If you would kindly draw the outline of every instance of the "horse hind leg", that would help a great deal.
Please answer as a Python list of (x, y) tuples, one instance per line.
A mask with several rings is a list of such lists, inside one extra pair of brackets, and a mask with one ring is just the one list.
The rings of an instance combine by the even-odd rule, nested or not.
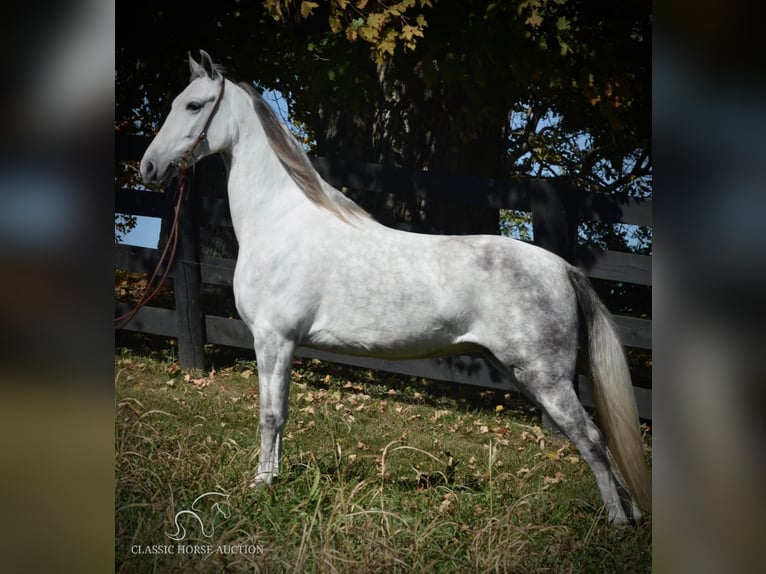
[(602, 434), (592, 421), (578, 399), (571, 381), (568, 377), (553, 376), (541, 371), (517, 370), (514, 374), (514, 378), (528, 395), (545, 411), (556, 426), (575, 446), (595, 476), (610, 522), (617, 525), (628, 523), (628, 517), (622, 504), (617, 482), (614, 477), (608, 457), (605, 441)]

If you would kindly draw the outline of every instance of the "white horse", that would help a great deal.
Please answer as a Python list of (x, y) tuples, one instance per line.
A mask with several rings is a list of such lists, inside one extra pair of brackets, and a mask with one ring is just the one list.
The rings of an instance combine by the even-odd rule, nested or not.
[[(479, 350), (543, 410), (577, 448), (594, 473), (610, 520), (617, 524), (636, 521), (650, 508), (650, 479), (643, 452), (637, 412), (626, 358), (609, 314), (582, 273), (552, 253), (523, 242), (497, 236), (434, 236), (397, 231), (377, 223), (362, 209), (320, 178), (300, 146), (252, 87), (227, 80), (203, 50), (199, 64), (190, 55), (191, 82), (173, 101), (170, 113), (142, 159), (140, 169), (146, 183), (165, 183), (176, 174), (179, 166), (211, 154), (222, 154), (227, 168), (230, 209), (239, 249), (233, 283), (237, 309), (253, 335), (259, 377), (261, 450), (253, 486), (268, 484), (280, 473), (281, 439), (287, 418), (291, 363), (299, 345), (349, 354), (396, 359), (431, 357)], [(584, 323), (598, 413), (604, 436), (589, 417), (576, 396), (573, 381), (581, 319)]]

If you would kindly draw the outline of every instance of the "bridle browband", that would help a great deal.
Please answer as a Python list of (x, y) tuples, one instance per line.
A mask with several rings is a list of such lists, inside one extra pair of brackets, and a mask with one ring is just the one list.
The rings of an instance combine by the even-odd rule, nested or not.
[[(195, 165), (193, 154), (196, 148), (206, 139), (207, 133), (213, 118), (217, 112), (224, 94), (226, 79), (221, 75), (221, 86), (210, 112), (202, 129), (192, 144), (180, 157), (178, 161), (178, 179), (177, 196), (175, 201), (173, 221), (165, 246), (155, 269), (135, 307), (131, 311), (115, 318), (115, 329), (121, 329), (131, 321), (142, 307), (146, 305), (157, 293), (167, 278), (173, 263), (177, 248), (180, 207), (186, 191), (186, 174), (190, 157), (192, 161), (192, 170)], [(164, 263), (165, 269), (155, 286), (155, 280)]]

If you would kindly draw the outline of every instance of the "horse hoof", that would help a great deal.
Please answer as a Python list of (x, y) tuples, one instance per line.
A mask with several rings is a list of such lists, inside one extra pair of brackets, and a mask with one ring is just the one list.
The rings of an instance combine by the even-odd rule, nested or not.
[(258, 474), (249, 485), (251, 489), (252, 488), (256, 490), (261, 490), (271, 485), (277, 475), (270, 473)]

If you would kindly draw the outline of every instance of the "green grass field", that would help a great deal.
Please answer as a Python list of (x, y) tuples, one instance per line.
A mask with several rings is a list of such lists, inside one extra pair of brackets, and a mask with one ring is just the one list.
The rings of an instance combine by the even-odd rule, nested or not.
[[(148, 572), (462, 572), (651, 572), (651, 523), (616, 530), (607, 524), (593, 475), (568, 441), (539, 427), (539, 414), (524, 401), (511, 395), (305, 361), (294, 366), (282, 475), (271, 487), (256, 492), (247, 486), (254, 473), (259, 448), (257, 374), (254, 362), (219, 358), (217, 370), (204, 373), (184, 373), (171, 358), (120, 349), (116, 358), (116, 572)], [(171, 540), (177, 515), (186, 532), (184, 540)], [(211, 492), (221, 493), (194, 504), (196, 497)], [(183, 511), (193, 508), (203, 523)], [(647, 458), (651, 451), (647, 435)]]

